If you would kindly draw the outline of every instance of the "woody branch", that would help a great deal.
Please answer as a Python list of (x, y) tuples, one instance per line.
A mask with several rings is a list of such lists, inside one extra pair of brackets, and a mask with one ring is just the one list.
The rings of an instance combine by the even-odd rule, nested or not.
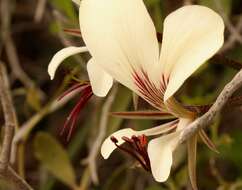
[(16, 115), (11, 96), (9, 87), (9, 83), (6, 70), (3, 64), (1, 62), (0, 65), (0, 98), (5, 122), (4, 129), (4, 134), (1, 152), (0, 157), (0, 178), (9, 181), (14, 184), (17, 189), (26, 190), (31, 190), (32, 188), (10, 167), (9, 163), (12, 144), (13, 137), (14, 135), (14, 131), (17, 124), (16, 119)]
[(234, 77), (224, 88), (218, 97), (215, 102), (205, 114), (198, 118), (193, 122), (185, 129), (183, 134), (180, 139), (181, 144), (182, 143), (192, 136), (201, 129), (211, 125), (214, 120), (214, 119), (222, 110), (231, 96), (233, 95), (233, 93), (241, 87), (242, 87), (242, 70), (240, 70)]

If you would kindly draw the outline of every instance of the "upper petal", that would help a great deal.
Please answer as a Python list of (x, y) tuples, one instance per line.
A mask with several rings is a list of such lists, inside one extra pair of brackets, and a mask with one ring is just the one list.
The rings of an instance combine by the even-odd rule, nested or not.
[(116, 148), (115, 144), (111, 141), (110, 137), (113, 136), (118, 140), (118, 145), (120, 145), (124, 143), (124, 140), (121, 138), (124, 137), (124, 136), (130, 138), (134, 135), (136, 136), (141, 135), (151, 136), (161, 134), (167, 132), (171, 130), (176, 126), (177, 120), (149, 129), (140, 131), (136, 131), (132, 129), (128, 128), (126, 129), (122, 129), (110, 135), (103, 143), (101, 149), (101, 153), (104, 158), (107, 159), (110, 155)]
[(113, 80), (111, 76), (102, 69), (99, 65), (95, 63), (94, 58), (90, 59), (87, 65), (87, 69), (91, 85), (93, 93), (97, 96), (102, 97), (106, 96), (110, 89), (111, 89), (113, 82)]
[(164, 22), (164, 26), (163, 37), (160, 60), (161, 64), (163, 68), (163, 72), (165, 76), (169, 81), (165, 94), (165, 100), (166, 100), (175, 93), (188, 77), (206, 61), (216, 53), (222, 45), (224, 40), (224, 23), (221, 17), (217, 13), (210, 9), (206, 7), (195, 5), (190, 6), (185, 6), (168, 15)]
[(48, 66), (48, 72), (52, 81), (53, 77), (54, 79), (55, 73), (58, 67), (64, 60), (64, 59), (68, 58), (68, 57), (79, 53), (86, 52), (89, 50), (85, 47), (68, 47), (66, 48), (65, 48), (57, 52), (53, 57)]
[(133, 83), (133, 72), (142, 69), (148, 71), (154, 64), (158, 64), (159, 51), (155, 28), (142, 0), (95, 0), (82, 0), (80, 7), (79, 14), (81, 32), (84, 40), (91, 54), (99, 65), (115, 79), (135, 91), (136, 89)]

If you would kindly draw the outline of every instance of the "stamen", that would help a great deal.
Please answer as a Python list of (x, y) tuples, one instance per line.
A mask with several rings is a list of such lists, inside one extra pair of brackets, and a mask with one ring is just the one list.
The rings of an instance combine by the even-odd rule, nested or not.
[(70, 93), (76, 90), (81, 89), (81, 96), (79, 100), (72, 110), (67, 118), (61, 131), (61, 135), (63, 135), (67, 129), (67, 140), (69, 141), (70, 138), (75, 128), (78, 117), (82, 109), (88, 101), (92, 96), (93, 94), (90, 84), (86, 82), (87, 83), (77, 84), (73, 86), (65, 92), (64, 93), (59, 99), (59, 100), (61, 99)]
[(146, 171), (151, 171), (150, 162), (147, 151), (147, 140), (145, 135), (140, 135), (142, 136), (133, 136), (130, 138), (124, 136), (124, 137), (121, 138), (129, 145), (129, 148), (128, 148), (118, 145), (118, 139), (113, 136), (110, 138), (113, 143), (115, 144), (118, 149), (128, 154), (137, 160)]
[(64, 33), (65, 32), (68, 34), (79, 37), (82, 37), (81, 32), (79, 29), (64, 29)]
[(118, 144), (118, 140), (113, 136), (110, 137), (112, 138), (110, 138), (112, 142), (116, 144), (117, 142)]
[(133, 140), (129, 138), (124, 136), (125, 137), (122, 137), (123, 140), (128, 143), (133, 144), (135, 142)]
[(150, 162), (147, 151), (147, 137), (144, 135), (140, 135), (142, 136), (132, 136), (132, 138), (134, 141), (138, 151), (142, 156), (145, 161), (148, 168), (150, 168)]
[(58, 99), (58, 101), (59, 101), (65, 97), (65, 96), (78, 89), (80, 89), (80, 87), (85, 87), (90, 84), (86, 83), (79, 83), (77, 84), (76, 84), (71, 87), (62, 94)]

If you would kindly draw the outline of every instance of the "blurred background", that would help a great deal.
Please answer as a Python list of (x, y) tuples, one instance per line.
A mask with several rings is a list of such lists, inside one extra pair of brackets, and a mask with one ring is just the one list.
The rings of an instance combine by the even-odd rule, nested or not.
[[(0, 60), (7, 68), (11, 86), (11, 91), (17, 115), (18, 125), (14, 139), (11, 160), (15, 170), (36, 190), (87, 190), (170, 190), (191, 189), (187, 172), (187, 158), (185, 146), (178, 149), (176, 154), (174, 167), (168, 181), (161, 184), (154, 181), (151, 174), (136, 166), (134, 160), (121, 152), (117, 151), (106, 161), (100, 156), (100, 146), (106, 136), (121, 128), (129, 127), (139, 130), (163, 123), (163, 119), (139, 118), (124, 119), (112, 116), (109, 112), (126, 111), (133, 111), (137, 105), (139, 110), (152, 109), (146, 103), (139, 99), (138, 105), (131, 91), (120, 85), (116, 85), (110, 93), (109, 97), (101, 99), (93, 96), (79, 115), (75, 130), (68, 141), (65, 135), (59, 135), (68, 115), (77, 102), (81, 95), (75, 94), (70, 100), (59, 102), (57, 100), (63, 92), (78, 81), (88, 81), (85, 65), (90, 55), (86, 54), (67, 58), (58, 70), (55, 78), (52, 82), (47, 73), (47, 67), (53, 55), (59, 50), (67, 46), (79, 46), (84, 44), (79, 36), (72, 36), (65, 32), (64, 29), (78, 29), (78, 8), (69, 0), (1, 0), (1, 27)], [(186, 4), (199, 4), (207, 6), (215, 10), (224, 18), (226, 26), (225, 43), (219, 53), (223, 56), (241, 62), (235, 65), (226, 63), (223, 59), (210, 61), (191, 77), (177, 93), (177, 98), (185, 105), (205, 105), (213, 103), (225, 84), (229, 82), (237, 71), (242, 67), (242, 0), (235, 0), (144, 0), (158, 32), (162, 32), (162, 24), (164, 19), (169, 13)], [(197, 168), (198, 187), (202, 190), (237, 190), (242, 189), (242, 111), (241, 102), (234, 105), (227, 106), (223, 113), (217, 118), (215, 123), (206, 131), (209, 136), (217, 147), (219, 154), (211, 151), (202, 143), (198, 143)], [(11, 189), (10, 184), (4, 181), (0, 181), (0, 189)], [(0, 109), (0, 121), (2, 126), (4, 122), (3, 115)]]

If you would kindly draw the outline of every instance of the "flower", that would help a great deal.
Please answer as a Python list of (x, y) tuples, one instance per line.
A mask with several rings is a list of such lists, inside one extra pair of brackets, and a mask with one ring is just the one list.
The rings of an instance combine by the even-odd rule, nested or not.
[[(174, 95), (188, 77), (192, 75), (197, 69), (217, 52), (224, 42), (224, 23), (221, 17), (215, 12), (207, 7), (196, 5), (184, 6), (165, 17), (162, 43), (160, 48), (157, 40), (155, 27), (148, 13), (142, 0), (81, 0), (79, 11), (80, 26), (82, 37), (87, 47), (70, 47), (62, 50), (55, 55), (50, 64), (48, 70), (52, 79), (56, 69), (63, 59), (71, 55), (85, 51), (89, 51), (92, 57), (87, 64), (87, 68), (92, 89), (94, 94), (101, 97), (106, 95), (111, 87), (114, 79), (129, 88), (161, 112), (168, 112), (177, 117), (177, 120), (149, 129), (141, 131), (135, 131), (131, 129), (123, 129), (116, 132), (109, 136), (104, 142), (101, 148), (101, 153), (106, 160), (116, 148), (120, 148), (125, 141), (131, 145), (140, 144), (134, 150), (135, 154), (147, 169), (150, 162), (151, 171), (155, 179), (160, 182), (166, 181), (169, 175), (172, 163), (172, 154), (179, 143), (179, 139), (185, 127), (189, 125), (194, 119), (194, 113), (186, 109), (175, 100)], [(168, 132), (170, 133), (154, 138), (148, 143), (147, 148), (148, 161), (144, 152), (146, 144), (143, 136), (155, 136), (163, 134)]]

